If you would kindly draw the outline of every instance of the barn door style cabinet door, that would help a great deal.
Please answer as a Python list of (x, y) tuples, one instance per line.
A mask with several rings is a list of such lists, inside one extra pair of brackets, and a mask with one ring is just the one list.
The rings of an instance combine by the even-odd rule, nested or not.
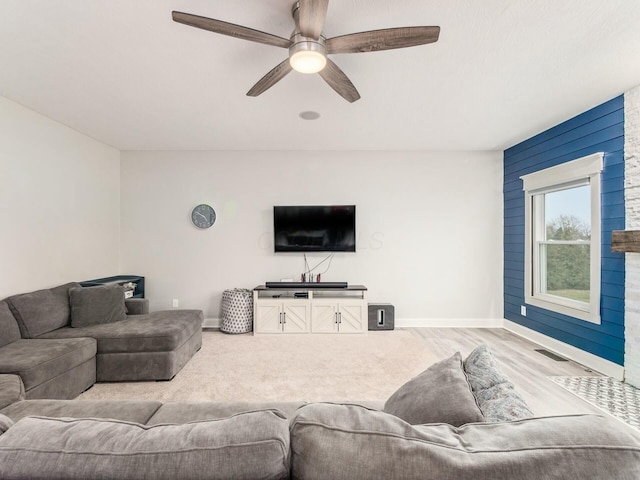
[(254, 302), (254, 318), (255, 322), (254, 329), (255, 333), (308, 333), (310, 328), (310, 305), (307, 300), (299, 299), (294, 299), (290, 301), (274, 300), (263, 299), (256, 305)]
[(355, 299), (353, 300), (338, 301), (329, 299), (315, 299), (312, 304), (312, 332), (321, 333), (360, 333), (366, 330), (367, 321), (366, 316), (366, 304), (360, 300)]

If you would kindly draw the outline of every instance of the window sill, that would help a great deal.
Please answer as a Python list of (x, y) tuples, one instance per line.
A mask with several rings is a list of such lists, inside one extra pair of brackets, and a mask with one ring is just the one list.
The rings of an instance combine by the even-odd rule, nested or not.
[(578, 308), (574, 308), (550, 301), (546, 301), (536, 297), (528, 296), (524, 299), (526, 304), (541, 308), (568, 316), (595, 324), (601, 324), (601, 319), (599, 313), (595, 314), (589, 311)]

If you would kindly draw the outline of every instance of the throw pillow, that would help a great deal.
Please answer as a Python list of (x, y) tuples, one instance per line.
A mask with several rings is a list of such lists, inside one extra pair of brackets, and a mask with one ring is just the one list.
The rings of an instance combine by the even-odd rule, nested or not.
[(79, 287), (78, 283), (71, 282), (57, 287), (12, 296), (6, 299), (10, 309), (18, 323), (23, 338), (35, 338), (46, 333), (68, 326), (70, 318), (69, 289)]
[(118, 285), (105, 285), (107, 286), (84, 287), (73, 288), (69, 290), (71, 310), (71, 326), (76, 328), (93, 325), (117, 322), (126, 319), (124, 288)]
[(2, 414), (0, 414), (0, 435), (1, 435), (7, 431), (14, 423), (10, 418)]
[(503, 374), (487, 345), (483, 344), (472, 351), (464, 362), (464, 369), (474, 394), (482, 412), (488, 422), (500, 422), (516, 420), (534, 416), (524, 400), (507, 376)]
[(396, 416), (411, 424), (444, 423), (456, 426), (474, 422), (482, 422), (484, 418), (477, 404), (463, 370), (462, 359), (459, 352), (451, 357), (435, 364), (402, 386), (386, 401), (383, 411)]

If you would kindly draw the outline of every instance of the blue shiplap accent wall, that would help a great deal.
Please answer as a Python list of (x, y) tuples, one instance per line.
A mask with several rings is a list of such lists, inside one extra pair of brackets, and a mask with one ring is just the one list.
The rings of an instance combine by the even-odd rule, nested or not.
[[(624, 254), (611, 252), (611, 231), (625, 229), (624, 181), (624, 97), (620, 96), (506, 150), (504, 156), (504, 308), (506, 319), (620, 365), (624, 359), (624, 283), (625, 279)], [(520, 176), (573, 160), (597, 152), (605, 152), (602, 182), (601, 215), (602, 219), (601, 308), (601, 326), (529, 305), (526, 318), (520, 315), (520, 306), (524, 304), (524, 291), (525, 203)]]

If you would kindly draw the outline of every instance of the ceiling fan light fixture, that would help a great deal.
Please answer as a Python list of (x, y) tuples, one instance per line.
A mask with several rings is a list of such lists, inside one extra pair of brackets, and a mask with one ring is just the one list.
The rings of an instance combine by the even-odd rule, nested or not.
[(327, 61), (326, 56), (316, 51), (299, 51), (290, 56), (290, 64), (293, 69), (301, 73), (309, 74), (316, 73), (324, 69)]
[(292, 38), (292, 43), (289, 49), (289, 58), (291, 67), (298, 72), (310, 74), (319, 72), (325, 68), (327, 61), (326, 53), (326, 48), (324, 44), (324, 36), (317, 41), (303, 36), (299, 34), (294, 34)]

